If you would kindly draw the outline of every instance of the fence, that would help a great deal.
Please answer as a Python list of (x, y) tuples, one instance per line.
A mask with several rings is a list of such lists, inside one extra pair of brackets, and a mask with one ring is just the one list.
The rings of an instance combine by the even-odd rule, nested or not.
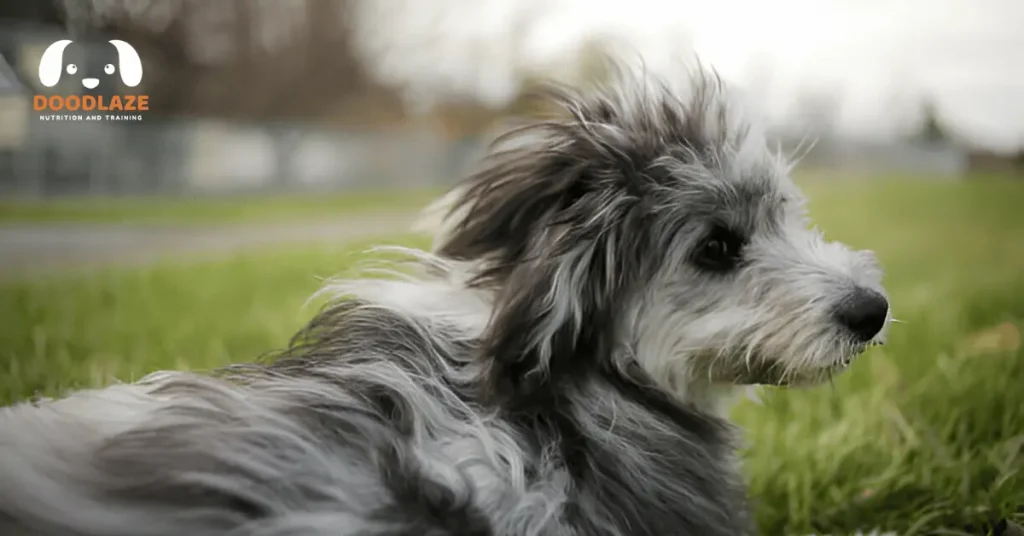
[(801, 164), (810, 168), (838, 171), (843, 175), (858, 176), (906, 174), (934, 178), (961, 178), (969, 169), (968, 151), (950, 144), (928, 144), (905, 141), (882, 142), (872, 141), (835, 139), (831, 140), (820, 140), (805, 154), (799, 149), (800, 143), (792, 140), (784, 141), (783, 145), (789, 152), (801, 155)]
[[(400, 188), (450, 184), (462, 176), (483, 151), (484, 141), (475, 137), (455, 142), (428, 130), (383, 133), (317, 128), (306, 125), (276, 123), (248, 124), (203, 120), (120, 122), (45, 122), (28, 113), (29, 118), (16, 143), (0, 144), (0, 195), (39, 197), (63, 195), (129, 195), (152, 194), (202, 195), (248, 192), (317, 191), (374, 188)], [(955, 177), (964, 173), (968, 163), (967, 154), (954, 148), (893, 144), (889, 145), (847, 142), (818, 143), (802, 162), (808, 166), (860, 175), (883, 173), (911, 173), (921, 175)]]
[(32, 114), (18, 144), (0, 145), (0, 194), (34, 197), (62, 195), (211, 194), (270, 191), (310, 191), (392, 187), (396, 188), (448, 184), (460, 177), (482, 149), (482, 142), (474, 138), (453, 142), (429, 131), (409, 131), (382, 133), (325, 129), (289, 124), (247, 124), (199, 120), (120, 122), (43, 122)]

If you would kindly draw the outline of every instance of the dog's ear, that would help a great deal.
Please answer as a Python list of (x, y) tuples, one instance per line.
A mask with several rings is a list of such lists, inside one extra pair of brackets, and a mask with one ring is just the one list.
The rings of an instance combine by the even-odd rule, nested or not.
[(109, 42), (117, 49), (119, 58), (119, 65), (118, 70), (120, 73), (122, 81), (127, 87), (134, 87), (138, 86), (142, 79), (143, 71), (141, 60), (136, 50), (131, 45), (124, 41), (118, 40), (110, 40)]
[[(576, 234), (594, 233), (611, 224), (612, 209), (621, 213), (625, 205), (639, 201), (639, 192), (631, 191), (638, 181), (628, 180), (630, 175), (640, 174), (649, 161), (646, 155), (635, 154), (630, 150), (636, 147), (619, 128), (607, 123), (600, 105), (584, 114), (570, 93), (551, 89), (548, 93), (561, 103), (568, 117), (533, 123), (510, 131), (496, 141), (482, 168), (441, 200), (447, 212), (433, 224), (442, 231), (436, 239), (435, 251), (446, 257), (476, 262), (481, 269), (476, 284), (500, 284), (529, 255), (540, 255), (545, 248), (554, 247), (554, 239), (567, 229)], [(431, 210), (436, 213), (443, 211), (436, 205)]]
[[(496, 299), (493, 316), (483, 339), (484, 349), (492, 360), (492, 379), (519, 396), (525, 394), (575, 366), (595, 363), (610, 353), (612, 323), (609, 317), (624, 288), (623, 272), (636, 264), (630, 258), (644, 239), (639, 196), (628, 190), (635, 181), (624, 180), (629, 173), (638, 173), (633, 159), (618, 147), (625, 145), (618, 130), (609, 125), (577, 117), (566, 121), (542, 123), (516, 132), (491, 154), (484, 168), (456, 189), (457, 194), (449, 209), (448, 231), (436, 248), (442, 256), (473, 262), (475, 278), (470, 283), (494, 291)], [(635, 236), (623, 236), (627, 229), (634, 229)]]
[(54, 42), (46, 48), (40, 60), (38, 72), (39, 78), (43, 86), (50, 88), (55, 86), (59, 81), (63, 68), (63, 54), (68, 45), (73, 41), (65, 39)]
[(602, 364), (611, 354), (614, 306), (619, 303), (624, 283), (610, 237), (586, 237), (570, 231), (555, 242), (552, 248), (516, 267), (497, 291), (495, 309), (482, 342), (491, 362), (491, 386), (506, 394), (529, 398), (552, 379), (580, 373), (583, 368)]
[(528, 147), (505, 148), (500, 145), (504, 140), (499, 140), (495, 152), (490, 155), (484, 168), (454, 190), (455, 198), (450, 201), (444, 224), (448, 229), (439, 240), (437, 251), (446, 257), (477, 262), (482, 268), (476, 284), (497, 284), (508, 277), (511, 272), (526, 256), (530, 249), (539, 249), (539, 242), (548, 238), (544, 235), (552, 230), (560, 213), (577, 199), (586, 187), (579, 164), (558, 153), (555, 139), (537, 139)]

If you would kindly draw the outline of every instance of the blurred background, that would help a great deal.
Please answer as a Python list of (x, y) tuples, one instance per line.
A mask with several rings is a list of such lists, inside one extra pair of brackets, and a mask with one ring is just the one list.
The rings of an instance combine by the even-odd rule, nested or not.
[[(765, 534), (847, 533), (859, 528), (885, 527), (903, 534), (999, 534), (1024, 516), (1024, 359), (1020, 331), (1024, 319), (1024, 3), (1019, 0), (719, 0), (715, 2), (626, 0), (2, 0), (0, 9), (0, 402), (136, 377), (162, 367), (205, 369), (254, 357), (281, 345), (316, 310), (302, 307), (324, 278), (360, 264), (366, 245), (383, 241), (425, 246), (429, 238), (409, 231), (417, 210), (472, 168), (505, 117), (533, 109), (525, 95), (543, 79), (583, 85), (606, 79), (609, 54), (673, 78), (696, 59), (716, 69), (784, 151), (803, 156), (795, 175), (812, 199), (811, 212), (829, 237), (879, 252), (898, 323), (887, 347), (873, 350), (829, 389), (776, 392), (761, 404), (742, 404), (735, 414), (752, 441), (745, 459)], [(145, 75), (136, 92), (151, 96), (141, 121), (54, 122), (40, 120), (31, 97), (48, 93), (37, 77), (42, 50), (58, 39), (74, 39), (91, 63), (103, 63), (103, 44), (113, 38), (129, 42), (140, 54)]]
[[(498, 118), (521, 110), (523, 93), (540, 78), (582, 83), (604, 77), (598, 56), (609, 53), (644, 61), (650, 70), (671, 73), (693, 55), (715, 68), (767, 117), (774, 136), (785, 148), (816, 139), (804, 164), (843, 174), (907, 173), (954, 178), (979, 170), (1024, 172), (1024, 76), (1020, 61), (1024, 7), (1014, 0), (970, 0), (879, 2), (781, 0), (767, 4), (745, 0), (726, 0), (707, 7), (698, 2), (487, 0), (6, 0), (0, 12), (0, 194), (23, 196), (174, 194), (191, 195), (422, 186), (450, 184), (478, 154), (488, 129)], [(43, 91), (36, 74), (41, 52), (50, 42), (66, 38), (95, 43), (119, 37), (139, 50), (145, 73), (140, 91), (151, 96), (151, 110), (141, 124), (113, 122), (68, 125), (35, 121), (29, 97)]]

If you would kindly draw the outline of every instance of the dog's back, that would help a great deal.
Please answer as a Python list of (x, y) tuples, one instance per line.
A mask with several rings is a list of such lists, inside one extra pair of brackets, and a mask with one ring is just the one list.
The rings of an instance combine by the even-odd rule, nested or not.
[[(405, 315), (387, 301), (444, 288), (439, 285), (365, 281), (363, 292), (378, 297), (376, 302), (348, 299), (319, 315), (290, 349), (272, 364), (233, 367), (213, 377), (179, 372), (156, 373), (137, 383), (75, 393), (63, 399), (0, 409), (0, 535), (81, 535), (284, 534), (491, 534), (490, 523), (470, 498), (480, 499), (467, 477), (495, 481), (507, 478), (499, 456), (515, 442), (490, 425), (467, 401), (464, 389), (472, 379), (472, 364), (456, 360), (467, 355), (470, 336), (440, 315), (429, 319)], [(451, 318), (474, 313), (472, 304), (461, 310), (448, 294), (436, 292), (427, 298), (447, 305)], [(427, 312), (423, 308), (405, 307), (414, 314)]]
[[(608, 393), (576, 394), (590, 401), (569, 418), (590, 439), (559, 437), (554, 423), (522, 421), (481, 403), (481, 363), (473, 357), (487, 296), (441, 281), (363, 281), (335, 289), (349, 297), (318, 316), (289, 350), (272, 364), (233, 367), (217, 377), (175, 372), (156, 373), (138, 383), (76, 393), (62, 400), (0, 409), (0, 534), (32, 536), (262, 535), (299, 534), (347, 535), (632, 534), (739, 534), (746, 526), (738, 485), (723, 478), (718, 459), (707, 458), (707, 445), (692, 444), (702, 438), (669, 429), (670, 423), (627, 400), (616, 400)], [(651, 428), (631, 438), (611, 433), (607, 411), (619, 411), (622, 418), (647, 419)], [(650, 480), (634, 472), (652, 469), (642, 457), (669, 455), (681, 464)], [(659, 489), (659, 485), (682, 474), (691, 480), (677, 489)], [(683, 489), (690, 503), (657, 504)], [(582, 451), (570, 454), (557, 441), (574, 442)], [(637, 489), (647, 489), (652, 500), (636, 497)]]
[[(491, 534), (489, 521), (474, 509), (466, 474), (493, 471), (494, 460), (473, 459), (492, 449), (495, 457), (502, 447), (452, 386), (443, 384), (442, 378), (457, 378), (458, 373), (442, 374), (436, 367), (461, 365), (436, 361), (443, 351), (457, 351), (454, 333), (433, 328), (378, 305), (348, 300), (319, 316), (301, 341), (271, 366), (253, 365), (226, 370), (220, 378), (187, 373), (159, 373), (134, 384), (76, 393), (65, 399), (0, 409), (0, 534), (92, 535), (271, 534)], [(461, 468), (445, 457), (457, 447), (465, 453)], [(449, 437), (458, 445), (441, 448), (436, 437)]]

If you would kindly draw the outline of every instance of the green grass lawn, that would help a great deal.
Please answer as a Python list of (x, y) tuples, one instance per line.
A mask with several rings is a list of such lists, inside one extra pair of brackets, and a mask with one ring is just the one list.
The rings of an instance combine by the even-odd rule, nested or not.
[[(1024, 522), (1024, 357), (1019, 330), (1024, 329), (1024, 182), (844, 182), (807, 184), (816, 220), (829, 238), (877, 251), (886, 269), (894, 313), (903, 322), (892, 327), (889, 345), (871, 350), (831, 386), (765, 393), (762, 405), (744, 402), (734, 412), (751, 446), (744, 452), (760, 525), (765, 534), (844, 533), (859, 528), (884, 527), (907, 535), (962, 531), (970, 523), (978, 534), (983, 521), (1008, 515)], [(302, 306), (324, 277), (346, 270), (358, 257), (357, 248), (291, 248), (245, 254), (226, 260), (195, 265), (181, 264), (3, 285), (0, 295), (0, 401), (97, 383), (116, 377), (127, 381), (153, 369), (173, 367), (206, 368), (251, 358), (279, 346), (316, 310), (316, 304)]]
[(65, 198), (38, 200), (26, 199), (0, 200), (0, 223), (114, 223), (137, 224), (216, 224), (282, 220), (322, 219), (343, 215), (384, 209), (393, 210), (420, 207), (439, 193), (438, 189), (414, 188), (406, 190), (381, 190), (317, 194), (262, 195), (242, 195), (218, 197), (141, 197)]

